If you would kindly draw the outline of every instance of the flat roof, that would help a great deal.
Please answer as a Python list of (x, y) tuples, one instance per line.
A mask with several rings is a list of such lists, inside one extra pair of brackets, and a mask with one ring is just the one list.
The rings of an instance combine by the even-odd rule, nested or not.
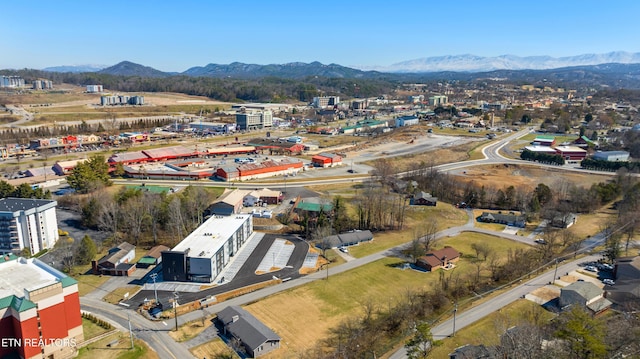
[(252, 216), (249, 214), (235, 214), (228, 216), (213, 216), (208, 219), (171, 250), (174, 251), (185, 251), (189, 249), (188, 257), (203, 258), (210, 258), (214, 256), (216, 251), (243, 225), (245, 221)]
[(67, 276), (39, 260), (34, 258), (29, 259), (20, 258), (0, 263), (0, 298), (4, 298), (13, 295), (21, 298), (25, 296), (24, 290), (32, 291), (44, 287), (63, 281)]
[(4, 198), (0, 200), (0, 212), (15, 212), (23, 210), (29, 210), (38, 208), (43, 206), (47, 206), (52, 207), (58, 204), (55, 200), (35, 199), (11, 198)]
[(556, 146), (555, 149), (562, 152), (577, 152), (586, 153), (587, 151), (579, 147), (573, 146)]

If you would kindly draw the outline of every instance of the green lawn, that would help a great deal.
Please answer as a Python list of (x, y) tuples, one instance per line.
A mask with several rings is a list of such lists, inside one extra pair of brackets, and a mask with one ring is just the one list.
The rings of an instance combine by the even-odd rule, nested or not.
[(84, 335), (84, 339), (87, 340), (93, 338), (109, 331), (109, 330), (101, 327), (89, 320), (84, 318), (82, 318), (82, 323)]

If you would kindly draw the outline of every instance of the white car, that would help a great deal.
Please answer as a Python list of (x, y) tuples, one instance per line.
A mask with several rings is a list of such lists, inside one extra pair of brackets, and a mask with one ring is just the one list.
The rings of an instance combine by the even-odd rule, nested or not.
[(615, 282), (611, 279), (603, 279), (602, 282), (607, 285), (611, 286), (615, 285)]
[(597, 272), (597, 268), (593, 266), (587, 266), (586, 265), (585, 270), (592, 272)]
[(339, 250), (344, 253), (348, 253), (348, 251), (349, 253), (348, 248), (344, 247), (339, 247)]

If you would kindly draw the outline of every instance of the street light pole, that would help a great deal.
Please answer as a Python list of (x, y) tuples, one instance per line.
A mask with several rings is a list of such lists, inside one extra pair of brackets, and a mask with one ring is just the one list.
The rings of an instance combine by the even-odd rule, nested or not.
[(175, 330), (177, 333), (178, 329), (178, 322), (177, 311), (178, 301), (177, 301), (179, 296), (177, 292), (173, 292), (174, 298), (174, 303), (173, 301), (174, 309), (175, 326)]

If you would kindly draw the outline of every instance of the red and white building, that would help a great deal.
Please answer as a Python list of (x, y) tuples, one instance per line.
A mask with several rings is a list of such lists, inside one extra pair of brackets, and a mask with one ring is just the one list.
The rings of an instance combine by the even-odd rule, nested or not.
[(312, 164), (316, 167), (322, 167), (324, 168), (337, 166), (342, 165), (343, 161), (341, 156), (337, 154), (329, 153), (320, 153), (320, 154), (313, 156), (311, 160)]
[(575, 146), (556, 146), (555, 149), (557, 154), (563, 157), (567, 161), (581, 161), (585, 159), (587, 154), (587, 151), (579, 147)]
[(222, 167), (217, 169), (215, 173), (216, 177), (224, 181), (240, 181), (270, 177), (282, 175), (293, 175), (302, 170), (303, 168), (303, 162), (300, 160), (288, 158), (284, 158), (280, 160), (268, 160), (261, 163), (255, 163), (245, 164), (235, 167)]
[(6, 255), (0, 259), (0, 357), (41, 358), (53, 359), (74, 357), (77, 353), (77, 344), (84, 340), (77, 281), (36, 259), (27, 259)]

